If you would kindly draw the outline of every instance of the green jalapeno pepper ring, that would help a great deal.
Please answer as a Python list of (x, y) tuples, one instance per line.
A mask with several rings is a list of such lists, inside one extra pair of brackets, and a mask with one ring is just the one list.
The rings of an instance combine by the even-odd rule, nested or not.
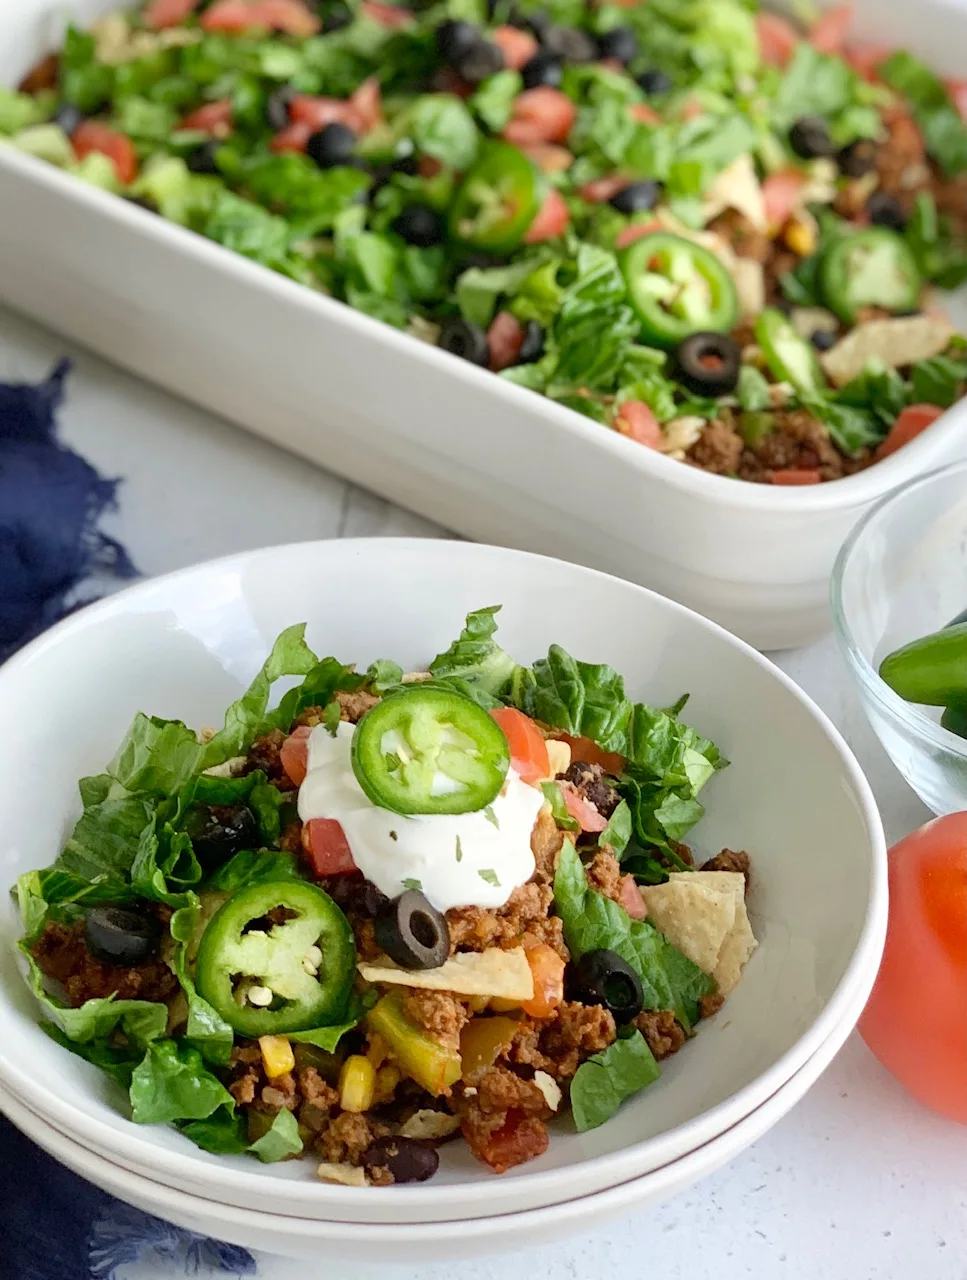
[(860, 310), (865, 307), (881, 307), (894, 313), (916, 308), (922, 286), (922, 277), (911, 249), (899, 234), (884, 227), (872, 227), (838, 238), (824, 254), (819, 265), (819, 283), (826, 305), (847, 325), (855, 324)]
[(820, 394), (828, 384), (812, 344), (802, 338), (784, 314), (776, 308), (767, 308), (759, 316), (755, 325), (755, 336), (771, 372), (778, 381), (791, 383), (796, 390), (805, 395)]
[[(345, 1013), (355, 971), (356, 954), (352, 931), (342, 911), (321, 888), (297, 880), (254, 885), (235, 894), (217, 911), (203, 933), (198, 952), (195, 977), (199, 994), (239, 1033), (249, 1037), (296, 1032), (339, 1022)], [(275, 908), (284, 908), (292, 917), (277, 925), (262, 920)], [(323, 953), (319, 962), (312, 947)]]
[(452, 239), (467, 246), (494, 254), (509, 254), (520, 244), (541, 203), (541, 186), (537, 169), (521, 151), (506, 143), (492, 143), (467, 173), (452, 203), (449, 219), (449, 230)]
[(620, 264), (626, 280), (631, 302), (641, 322), (642, 340), (664, 347), (675, 346), (695, 332), (727, 332), (734, 328), (739, 310), (736, 288), (728, 269), (711, 251), (683, 237), (667, 232), (657, 231), (634, 242), (620, 255)]

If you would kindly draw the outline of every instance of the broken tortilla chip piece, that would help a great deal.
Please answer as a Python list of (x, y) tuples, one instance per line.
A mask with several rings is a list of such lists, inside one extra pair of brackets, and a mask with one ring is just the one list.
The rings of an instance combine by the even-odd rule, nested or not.
[(716, 891), (728, 890), (732, 893), (735, 905), (735, 916), (733, 926), (723, 942), (713, 969), (709, 971), (716, 982), (719, 993), (724, 996), (729, 994), (739, 982), (743, 968), (758, 945), (752, 930), (745, 903), (746, 882), (743, 873), (718, 871), (706, 872), (671, 872), (670, 882), (685, 881), (698, 881)]
[(480, 953), (469, 952), (455, 954), (437, 968), (415, 971), (402, 969), (387, 961), (380, 964), (360, 963), (357, 970), (366, 982), (395, 984), (415, 988), (453, 992), (462, 995), (478, 995), (518, 1001), (531, 1000), (534, 994), (533, 977), (523, 947), (507, 950), (492, 948)]
[(690, 960), (706, 973), (713, 974), (721, 950), (735, 923), (736, 905), (731, 886), (712, 887), (698, 880), (698, 873), (682, 874), (681, 879), (654, 886), (642, 886), (648, 917), (661, 933)]
[(842, 387), (862, 372), (870, 359), (878, 359), (889, 368), (899, 368), (939, 355), (945, 350), (955, 330), (947, 319), (939, 316), (918, 315), (911, 317), (872, 320), (858, 326), (820, 358), (827, 374), (837, 387)]
[(405, 1121), (399, 1130), (399, 1136), (424, 1141), (440, 1141), (456, 1132), (460, 1127), (459, 1118), (451, 1113), (427, 1109), (423, 1109), (416, 1112)]
[(766, 231), (768, 226), (764, 197), (751, 153), (744, 153), (720, 172), (707, 191), (703, 207), (704, 220), (706, 224), (723, 212), (730, 209), (741, 213), (757, 231)]

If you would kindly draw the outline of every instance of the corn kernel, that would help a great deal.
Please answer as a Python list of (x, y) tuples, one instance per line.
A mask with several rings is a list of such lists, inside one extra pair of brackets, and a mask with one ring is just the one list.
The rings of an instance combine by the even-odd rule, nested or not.
[(794, 218), (789, 221), (783, 233), (783, 239), (788, 248), (801, 257), (809, 257), (814, 253), (817, 247), (817, 238), (815, 228), (808, 223), (798, 218)]
[(372, 1106), (375, 1089), (375, 1072), (371, 1062), (361, 1055), (352, 1055), (346, 1059), (340, 1072), (339, 1083), (340, 1106), (345, 1111), (362, 1114)]
[(472, 1013), (482, 1013), (486, 1011), (490, 1004), (490, 997), (481, 995), (467, 997), (467, 1002)]
[(275, 1079), (294, 1070), (295, 1066), (295, 1059), (293, 1050), (289, 1040), (283, 1036), (266, 1035), (259, 1038), (259, 1045), (265, 1074), (270, 1079)]
[(376, 1104), (382, 1104), (391, 1100), (397, 1086), (402, 1078), (401, 1073), (397, 1067), (392, 1065), (384, 1065), (376, 1072), (374, 1094)]

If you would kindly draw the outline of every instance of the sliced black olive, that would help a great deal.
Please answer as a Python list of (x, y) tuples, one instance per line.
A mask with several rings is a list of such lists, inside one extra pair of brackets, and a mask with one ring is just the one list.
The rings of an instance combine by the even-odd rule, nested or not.
[(401, 1184), (426, 1181), (436, 1173), (439, 1165), (439, 1157), (435, 1148), (430, 1143), (411, 1138), (386, 1136), (375, 1140), (362, 1156), (362, 1163), (365, 1170), (388, 1169), (394, 1184)]
[(802, 158), (809, 159), (829, 156), (833, 153), (834, 147), (825, 121), (819, 116), (812, 115), (803, 117), (794, 123), (789, 132), (789, 143), (795, 153)]
[(609, 1009), (619, 1024), (630, 1021), (642, 1011), (644, 997), (640, 977), (621, 956), (607, 948), (588, 952), (568, 965), (565, 974), (565, 982), (568, 998), (584, 1004), (599, 1005)]
[(612, 207), (620, 212), (628, 214), (650, 210), (655, 207), (661, 196), (661, 184), (653, 180), (641, 180), (630, 184), (615, 194), (609, 201)]
[(262, 842), (256, 820), (252, 811), (248, 806), (240, 804), (232, 806), (213, 806), (197, 810), (190, 815), (186, 827), (196, 857), (204, 869), (211, 870), (225, 862), (242, 849), (261, 848)]
[(814, 331), (810, 336), (810, 340), (815, 348), (820, 351), (828, 351), (837, 343), (837, 334), (832, 330), (820, 328)]
[(437, 48), (442, 58), (449, 63), (454, 63), (472, 50), (480, 40), (480, 32), (474, 24), (464, 21), (454, 20), (442, 23), (436, 28), (435, 35)]
[(353, 159), (353, 154), (357, 139), (353, 130), (341, 123), (333, 122), (310, 136), (306, 145), (306, 152), (319, 168), (324, 169), (346, 165)]
[(442, 219), (435, 211), (424, 205), (413, 205), (405, 207), (391, 224), (393, 229), (407, 243), (421, 247), (427, 247), (441, 243), (444, 237), (444, 227)]
[(290, 123), (289, 105), (294, 95), (292, 90), (287, 86), (282, 86), (273, 91), (269, 96), (266, 103), (266, 121), (274, 131), (281, 131)]
[(595, 61), (598, 56), (597, 45), (590, 35), (577, 28), (547, 25), (539, 38), (544, 49), (567, 62), (579, 64)]
[(535, 363), (544, 353), (545, 339), (544, 331), (538, 323), (532, 320), (527, 322), (524, 329), (524, 335), (517, 359), (518, 364)]
[(92, 908), (85, 917), (85, 934), (88, 948), (94, 957), (108, 964), (127, 967), (140, 965), (157, 958), (163, 929), (155, 914), (134, 906), (105, 905)]
[(450, 936), (445, 917), (434, 908), (420, 891), (410, 889), (389, 903), (376, 918), (374, 924), (375, 940), (388, 957), (403, 968), (414, 970), (424, 970), (440, 967), (449, 956)]
[(650, 68), (637, 77), (637, 82), (645, 93), (651, 95), (663, 95), (671, 92), (675, 86), (671, 77), (663, 70), (656, 68)]
[(741, 364), (741, 346), (728, 335), (716, 332), (701, 332), (692, 335), (680, 344), (676, 353), (678, 380), (696, 395), (714, 397), (730, 393), (736, 388)]
[(894, 197), (882, 191), (877, 191), (872, 194), (866, 204), (866, 211), (873, 225), (885, 227), (898, 231), (903, 231), (907, 223), (907, 218), (902, 207)]
[(542, 50), (532, 56), (524, 66), (521, 71), (524, 88), (529, 89), (544, 86), (556, 87), (560, 85), (563, 77), (563, 64), (559, 57)]
[(222, 144), (218, 139), (209, 139), (187, 155), (185, 161), (187, 168), (194, 173), (204, 175), (218, 175), (220, 171), (217, 166), (215, 158)]
[(598, 51), (601, 59), (610, 58), (616, 59), (623, 65), (627, 65), (637, 56), (639, 49), (637, 37), (634, 31), (629, 27), (619, 27), (613, 28), (601, 35), (598, 39)]
[(409, 176), (418, 176), (420, 167), (418, 157), (414, 154), (409, 154), (400, 157), (392, 162), (391, 167), (392, 171)]
[(470, 84), (477, 84), (504, 69), (505, 61), (503, 53), (497, 45), (484, 39), (480, 39), (469, 50), (454, 62), (454, 68), (459, 76)]
[(858, 139), (838, 152), (837, 160), (840, 171), (846, 176), (854, 179), (863, 177), (873, 171), (876, 166), (878, 153), (877, 144), (871, 139)]
[(52, 122), (58, 125), (67, 135), (71, 136), (84, 120), (84, 115), (77, 107), (70, 103), (62, 103), (52, 118)]
[(459, 317), (451, 317), (443, 322), (437, 344), (440, 348), (478, 365), (485, 367), (489, 365), (490, 355), (488, 338), (483, 329)]

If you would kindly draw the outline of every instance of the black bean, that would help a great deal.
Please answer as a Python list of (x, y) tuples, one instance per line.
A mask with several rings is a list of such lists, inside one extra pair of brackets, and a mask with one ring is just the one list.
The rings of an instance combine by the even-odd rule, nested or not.
[(454, 68), (459, 76), (470, 84), (477, 84), (504, 69), (505, 61), (503, 53), (497, 45), (484, 39), (479, 39), (476, 44), (454, 62)]
[(892, 196), (883, 191), (877, 191), (872, 194), (867, 202), (866, 210), (872, 224), (901, 232), (906, 228), (907, 218), (900, 203)]
[(524, 66), (521, 71), (524, 88), (529, 89), (544, 86), (556, 87), (560, 85), (563, 77), (563, 64), (559, 57), (542, 50), (535, 54)]
[(655, 207), (661, 197), (662, 185), (655, 180), (641, 180), (630, 184), (615, 194), (608, 202), (619, 212), (630, 214), (649, 210)]
[(437, 48), (442, 58), (449, 63), (454, 63), (475, 47), (480, 38), (479, 30), (474, 24), (464, 21), (446, 21), (436, 28), (435, 36)]
[(637, 77), (637, 82), (646, 94), (653, 95), (663, 95), (672, 91), (674, 87), (674, 82), (666, 72), (657, 68), (650, 68)]
[(846, 176), (854, 179), (863, 177), (874, 170), (877, 162), (878, 148), (876, 142), (871, 139), (858, 139), (838, 152), (837, 160), (840, 171)]
[(819, 328), (810, 335), (810, 340), (815, 348), (820, 351), (828, 351), (837, 343), (837, 335), (833, 330)]
[(819, 116), (812, 115), (803, 117), (794, 123), (789, 132), (789, 143), (795, 153), (802, 158), (809, 159), (829, 156), (833, 153), (834, 147), (825, 121)]
[(375, 1140), (362, 1156), (362, 1164), (367, 1170), (388, 1169), (394, 1183), (401, 1184), (426, 1181), (438, 1171), (439, 1157), (435, 1148), (427, 1142), (401, 1137), (384, 1137)]
[(85, 933), (88, 949), (94, 957), (108, 964), (127, 967), (140, 965), (157, 958), (163, 929), (157, 916), (145, 909), (132, 905), (105, 905), (92, 908), (85, 917)]
[(601, 35), (598, 39), (598, 47), (599, 55), (602, 59), (609, 58), (617, 59), (623, 65), (627, 65), (637, 56), (639, 47), (636, 33), (629, 27), (619, 27), (613, 28)]
[(248, 806), (240, 804), (232, 806), (212, 806), (196, 810), (189, 815), (186, 827), (196, 857), (203, 868), (209, 871), (224, 863), (240, 850), (260, 848), (262, 842), (254, 814)]
[(440, 215), (426, 205), (413, 205), (405, 207), (392, 223), (392, 229), (407, 243), (425, 248), (441, 243), (444, 237), (444, 225)]

